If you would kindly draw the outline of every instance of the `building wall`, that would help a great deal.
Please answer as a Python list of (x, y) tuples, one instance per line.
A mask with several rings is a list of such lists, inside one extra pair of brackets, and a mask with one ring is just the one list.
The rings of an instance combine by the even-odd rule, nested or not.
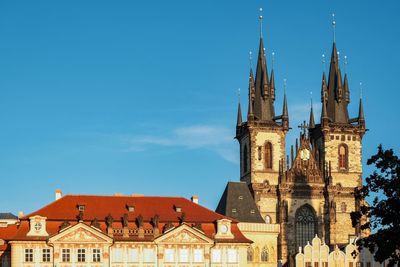
[[(239, 227), (242, 233), (249, 239), (253, 241), (250, 247), (252, 248), (253, 253), (253, 261), (248, 261), (247, 256), (247, 249), (246, 252), (245, 263), (239, 266), (258, 267), (276, 267), (278, 259), (277, 256), (278, 243), (277, 242), (280, 229), (279, 224), (271, 224), (249, 223), (239, 223)], [(264, 248), (266, 248), (268, 253), (268, 261), (262, 261), (261, 254)]]

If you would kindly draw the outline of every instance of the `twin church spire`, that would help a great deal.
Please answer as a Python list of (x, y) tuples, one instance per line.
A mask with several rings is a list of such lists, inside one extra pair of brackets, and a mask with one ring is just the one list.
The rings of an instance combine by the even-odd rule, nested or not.
[[(247, 119), (247, 123), (261, 123), (268, 124), (272, 126), (282, 126), (287, 130), (289, 126), (289, 121), (287, 104), (286, 95), (284, 95), (284, 101), (282, 115), (278, 116), (275, 115), (275, 108), (274, 106), (276, 95), (275, 79), (273, 66), (270, 74), (269, 75), (268, 70), (262, 34), (262, 16), (260, 16), (260, 39), (256, 71), (254, 76), (252, 68), (250, 63), (250, 70), (248, 91), (249, 99)], [(237, 127), (239, 127), (243, 124), (242, 119), (240, 102), (238, 108)]]

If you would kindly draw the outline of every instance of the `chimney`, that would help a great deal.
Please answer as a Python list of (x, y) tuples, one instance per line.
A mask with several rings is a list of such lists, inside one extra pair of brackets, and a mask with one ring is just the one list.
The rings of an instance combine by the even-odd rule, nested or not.
[(199, 204), (199, 197), (197, 196), (192, 196), (191, 199), (192, 202), (196, 204)]
[(20, 220), (23, 216), (24, 218), (24, 212), (23, 211), (19, 211), (18, 213), (18, 217)]
[(62, 191), (60, 189), (56, 189), (55, 192), (55, 200), (60, 200), (58, 199), (62, 198)]

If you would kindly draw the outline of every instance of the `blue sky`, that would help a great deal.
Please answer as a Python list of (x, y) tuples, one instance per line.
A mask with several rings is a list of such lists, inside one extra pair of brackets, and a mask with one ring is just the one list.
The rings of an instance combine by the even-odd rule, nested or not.
[(287, 78), (287, 90), (291, 131), (287, 139), (290, 145), (298, 134), (297, 125), (308, 116), (310, 94), (312, 90), (318, 121), (322, 69), (321, 54), (330, 55), (332, 43), (331, 13), (336, 12), (338, 51), (348, 57), (348, 71), (352, 103), (349, 109), (351, 116), (357, 116), (361, 80), (363, 84), (363, 97), (367, 126), (370, 130), (364, 137), (363, 163), (374, 153), (379, 143), (398, 150), (398, 73), (400, 33), (398, 14), (400, 4), (397, 0), (379, 1), (346, 0), (294, 1), (211, 1), (127, 1), (74, 0), (70, 1), (0, 1), (0, 180), (0, 211), (30, 212), (52, 201), (55, 189), (60, 188), (66, 194), (89, 194), (140, 193), (148, 195), (200, 196), (200, 203), (212, 209), (216, 207), (227, 181), (239, 179), (238, 146), (234, 138), (238, 88), (242, 88), (243, 110), (247, 110), (248, 51), (257, 52), (259, 41), (258, 8), (263, 7), (264, 24), (263, 33), (269, 65), (271, 70), (271, 52), (275, 52), (275, 69), (277, 89), (276, 111), (282, 111), (283, 79)]

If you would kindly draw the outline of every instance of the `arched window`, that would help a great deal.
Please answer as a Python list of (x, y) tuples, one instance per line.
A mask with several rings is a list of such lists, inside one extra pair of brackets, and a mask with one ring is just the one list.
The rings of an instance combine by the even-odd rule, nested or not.
[(345, 202), (342, 202), (341, 205), (341, 212), (346, 212), (347, 208), (347, 206)]
[(254, 251), (252, 247), (249, 247), (247, 250), (247, 261), (249, 262), (253, 262), (254, 258)]
[(260, 251), (259, 253), (259, 248), (257, 247), (256, 246), (254, 254), (254, 258), (255, 262), (259, 262), (260, 258), (259, 259), (260, 254), (259, 256)]
[(272, 169), (272, 144), (269, 142), (268, 141), (265, 145), (265, 167), (268, 169)]
[(338, 161), (338, 165), (340, 170), (346, 170), (348, 167), (348, 150), (346, 145), (345, 144), (341, 144), (339, 147), (339, 151), (338, 152), (339, 156)]
[(296, 234), (296, 247), (304, 247), (307, 243), (307, 241), (311, 241), (314, 237), (317, 232), (317, 221), (314, 209), (310, 206), (306, 204), (299, 208), (296, 212), (295, 218), (296, 230), (295, 228)]
[(268, 214), (267, 216), (266, 214), (265, 219), (266, 224), (271, 224), (271, 218)]
[(268, 255), (268, 250), (266, 246), (264, 246), (261, 253), (261, 261), (264, 262), (268, 262), (269, 254)]
[(246, 173), (248, 172), (248, 152), (247, 145), (245, 145), (243, 151), (243, 172)]

